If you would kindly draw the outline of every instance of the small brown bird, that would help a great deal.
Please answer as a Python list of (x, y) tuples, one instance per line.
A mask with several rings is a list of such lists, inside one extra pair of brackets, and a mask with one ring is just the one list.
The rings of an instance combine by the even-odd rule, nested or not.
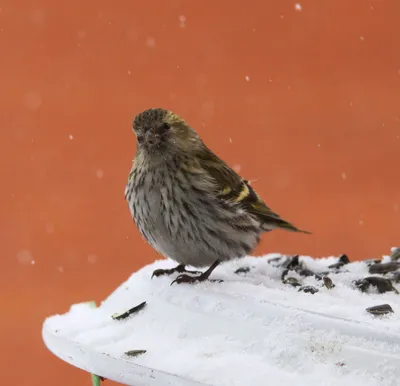
[[(207, 280), (212, 272), (221, 262), (246, 256), (258, 245), (262, 233), (278, 228), (296, 232), (311, 233), (300, 229), (283, 219), (269, 208), (250, 185), (207, 147), (193, 128), (177, 115), (170, 111), (159, 108), (152, 108), (137, 115), (133, 122), (133, 130), (137, 139), (137, 149), (126, 187), (125, 194), (133, 219), (142, 235), (159, 253), (176, 261), (180, 264), (174, 269), (154, 271), (153, 276), (177, 272), (182, 273), (172, 282), (181, 283), (190, 283)], [(209, 267), (204, 273), (185, 270), (187, 265), (199, 268)]]

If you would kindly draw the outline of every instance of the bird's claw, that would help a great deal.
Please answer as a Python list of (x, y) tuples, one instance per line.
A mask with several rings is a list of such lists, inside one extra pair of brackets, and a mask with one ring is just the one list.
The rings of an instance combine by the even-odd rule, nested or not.
[(185, 274), (181, 274), (177, 276), (176, 279), (171, 282), (171, 285), (175, 283), (179, 284), (184, 283), (194, 283), (197, 281), (199, 281), (200, 276), (195, 276), (193, 277)]
[(152, 279), (155, 275), (156, 277), (168, 274), (171, 274), (170, 270), (161, 269), (158, 269), (154, 270), (152, 275), (151, 277)]
[(182, 283), (193, 284), (197, 282), (202, 282), (206, 281), (222, 283), (224, 281), (220, 279), (208, 279), (208, 274), (207, 276), (203, 274), (202, 274), (198, 276), (191, 276), (184, 274), (180, 274), (176, 279), (172, 281), (170, 285), (174, 284), (175, 283), (180, 284)]
[(185, 272), (192, 274), (202, 274), (202, 272), (198, 271), (192, 271), (186, 270), (185, 266), (181, 265), (171, 269), (156, 269), (153, 273), (151, 277), (152, 279), (155, 275), (156, 277), (164, 275), (170, 275), (176, 272), (180, 273)]

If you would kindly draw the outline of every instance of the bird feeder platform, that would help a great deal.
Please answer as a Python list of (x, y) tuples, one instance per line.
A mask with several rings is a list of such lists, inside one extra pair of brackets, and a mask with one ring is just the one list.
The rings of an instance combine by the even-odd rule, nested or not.
[(396, 386), (400, 377), (400, 297), (394, 275), (398, 272), (395, 268), (383, 265), (392, 263), (389, 255), (375, 261), (348, 262), (345, 258), (332, 257), (317, 259), (305, 256), (292, 257), (273, 254), (262, 257), (249, 257), (221, 264), (210, 277), (224, 282), (203, 282), (196, 284), (170, 284), (177, 274), (151, 278), (153, 270), (175, 267), (174, 261), (166, 260), (156, 261), (133, 274), (96, 308), (92, 302), (76, 304), (65, 314), (50, 316), (43, 324), (42, 335), (47, 348), (60, 359), (91, 374), (95, 386), (103, 378), (134, 386), (263, 386), (267, 384), (277, 386), (295, 383), (300, 386), (327, 382), (331, 385)]

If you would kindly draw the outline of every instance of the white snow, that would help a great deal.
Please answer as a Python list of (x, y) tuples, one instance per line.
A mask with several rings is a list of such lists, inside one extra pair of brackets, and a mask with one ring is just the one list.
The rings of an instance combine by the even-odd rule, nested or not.
[[(394, 292), (378, 293), (362, 293), (352, 287), (352, 280), (370, 276), (365, 262), (356, 262), (345, 266), (346, 272), (329, 275), (336, 287), (329, 290), (313, 277), (301, 278), (295, 272), (288, 275), (301, 279), (302, 284), (316, 286), (320, 291), (313, 295), (283, 284), (280, 278), (282, 269), (266, 261), (279, 255), (272, 254), (260, 258), (250, 257), (222, 264), (212, 274), (212, 279), (224, 279), (223, 283), (205, 282), (194, 285), (169, 285), (177, 275), (150, 278), (154, 269), (175, 267), (175, 263), (170, 260), (157, 261), (136, 272), (95, 309), (86, 304), (74, 305), (66, 314), (49, 317), (43, 325), (43, 338), (48, 348), (59, 357), (76, 366), (122, 383), (136, 386), (147, 385), (283, 386), (294, 384), (298, 386), (322, 385), (327, 386), (399, 386), (400, 367), (400, 296)], [(315, 260), (302, 255), (299, 259), (313, 272), (326, 271), (327, 265), (338, 262), (336, 257)], [(368, 307), (386, 303), (391, 304), (394, 314), (375, 317), (364, 311)], [(147, 302), (144, 309), (125, 320), (115, 320), (110, 316), (121, 313), (143, 302)], [(132, 358), (123, 355), (127, 350), (148, 350), (145, 354)], [(245, 266), (250, 267), (250, 273), (234, 274), (235, 269)], [(386, 255), (382, 261), (390, 261)]]

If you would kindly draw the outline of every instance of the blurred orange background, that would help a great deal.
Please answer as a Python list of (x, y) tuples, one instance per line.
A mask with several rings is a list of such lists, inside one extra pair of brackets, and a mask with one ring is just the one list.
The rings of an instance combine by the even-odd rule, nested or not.
[(0, 85), (1, 195), (0, 206), (2, 265), (0, 275), (2, 316), (0, 323), (2, 349), (0, 353), (2, 383), (20, 385), (91, 385), (89, 375), (55, 358), (43, 345), (40, 328), (46, 316), (67, 311), (71, 303), (95, 299), (98, 303), (134, 271), (158, 257), (141, 238), (131, 219), (123, 194), (135, 149), (135, 139), (130, 127), (134, 114), (151, 107), (171, 108), (194, 126), (208, 145), (253, 184), (270, 207), (298, 226), (313, 231), (313, 236), (276, 231), (266, 235), (256, 253), (278, 252), (323, 256), (347, 253), (352, 260), (387, 255), (391, 247), (399, 245), (400, 201), (399, 149), (400, 145), (400, 2), (396, 0), (306, 0), (299, 3), (283, 0), (232, 1), (76, 0), (65, 2), (50, 0), (5, 0), (0, 3), (0, 38), (1, 58)]

